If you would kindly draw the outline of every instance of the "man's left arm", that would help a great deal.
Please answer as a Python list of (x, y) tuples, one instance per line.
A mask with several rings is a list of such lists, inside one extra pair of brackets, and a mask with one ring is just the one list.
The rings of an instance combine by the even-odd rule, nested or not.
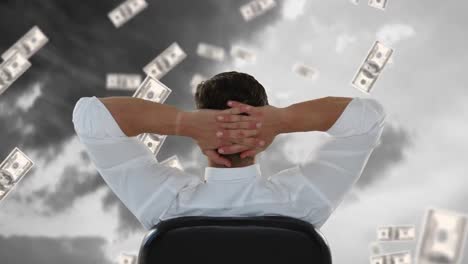
[[(149, 132), (154, 130), (146, 130), (147, 122), (135, 122), (137, 128), (131, 128), (121, 129), (135, 121), (125, 121), (126, 118), (131, 118), (128, 113), (122, 114), (115, 113), (115, 118), (106, 106), (97, 97), (86, 97), (78, 101), (73, 112), (73, 121), (76, 133), (87, 151), (96, 168), (104, 180), (111, 189), (125, 205), (147, 229), (151, 228), (155, 222), (170, 205), (180, 190), (186, 186), (200, 182), (199, 177), (184, 172), (158, 163), (154, 155), (145, 144), (135, 136), (138, 131)], [(149, 117), (142, 110), (139, 115)], [(113, 111), (125, 111), (123, 109)], [(137, 115), (133, 116), (138, 119)]]
[(125, 135), (130, 137), (145, 133), (150, 133), (166, 135), (173, 135), (190, 136), (186, 126), (181, 127), (185, 123), (181, 123), (178, 127), (177, 120), (178, 118), (182, 118), (183, 112), (173, 106), (169, 105), (161, 104), (137, 98), (129, 97), (107, 97), (105, 98), (98, 98), (104, 105), (111, 114)]

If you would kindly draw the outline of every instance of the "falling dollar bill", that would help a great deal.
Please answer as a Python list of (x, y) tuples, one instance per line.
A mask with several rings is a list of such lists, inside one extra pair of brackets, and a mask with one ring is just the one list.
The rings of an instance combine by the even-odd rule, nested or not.
[(146, 1), (144, 0), (127, 0), (114, 9), (110, 12), (109, 11), (108, 16), (109, 18), (116, 28), (120, 27), (138, 14), (145, 9), (148, 5)]
[(30, 170), (34, 164), (32, 160), (19, 149), (20, 148), (15, 147), (6, 158), (0, 165), (0, 201), (5, 199), (7, 195), (18, 183)]
[(168, 135), (161, 135), (149, 133), (145, 133), (138, 136), (138, 139), (144, 143), (151, 151), (154, 155), (157, 155), (159, 151), (167, 136)]
[(184, 170), (180, 161), (177, 155), (174, 155), (161, 162), (160, 163), (160, 164), (175, 168), (179, 169), (183, 171)]
[(249, 21), (263, 14), (267, 11), (275, 7), (277, 5), (276, 4), (275, 0), (254, 0), (240, 7), (240, 12), (243, 17), (245, 21)]
[(217, 61), (223, 61), (225, 57), (225, 53), (224, 48), (213, 45), (205, 43), (199, 43), (197, 47), (197, 55), (198, 55), (205, 58)]
[(356, 88), (366, 93), (369, 93), (387, 63), (389, 59), (393, 53), (393, 49), (385, 46), (380, 42), (376, 41), (367, 56), (357, 73), (354, 77), (352, 81), (352, 85)]
[(467, 234), (467, 217), (457, 213), (449, 211), (437, 209), (429, 209), (426, 214), (423, 226), (422, 234), (419, 241), (418, 249), (416, 255), (418, 264), (437, 264), (441, 263), (446, 264), (455, 264), (460, 263), (463, 256), (463, 249)]
[(146, 74), (156, 79), (160, 79), (171, 70), (178, 64), (188, 56), (186, 54), (177, 43), (173, 43), (165, 50), (159, 55), (144, 67), (143, 70)]
[(380, 241), (403, 241), (414, 240), (416, 235), (415, 226), (382, 226), (384, 227), (379, 227), (377, 230), (377, 239)]
[[(5, 196), (6, 198), (7, 192), (10, 190), (8, 189), (7, 189), (1, 185), (0, 186), (0, 201), (4, 199)], [(1, 178), (1, 173), (0, 176)]]
[(106, 75), (106, 87), (107, 89), (128, 90), (134, 90), (138, 88), (140, 86), (141, 82), (141, 75), (137, 74), (132, 74), (114, 73), (110, 73)]
[(46, 35), (42, 32), (38, 26), (35, 26), (31, 29), (22, 37), (6, 51), (1, 55), (2, 59), (6, 60), (17, 52), (21, 54), (24, 58), (29, 59), (33, 55), (47, 43), (48, 39)]
[(400, 252), (397, 252), (383, 255), (371, 256), (370, 259), (370, 263), (373, 264), (410, 264), (412, 263), (412, 259), (411, 255), (409, 251), (404, 251)]
[(194, 74), (190, 82), (190, 86), (192, 90), (191, 90), (193, 95), (195, 95), (197, 87), (200, 83), (208, 79), (208, 78), (202, 75), (197, 73), (198, 74)]
[(232, 46), (230, 51), (230, 55), (235, 59), (243, 62), (250, 63), (254, 63), (256, 60), (256, 55), (254, 52), (243, 47), (237, 46)]
[(10, 57), (0, 65), (0, 95), (15, 81), (25, 72), (31, 67), (31, 64), (21, 53), (17, 52)]
[(126, 253), (121, 253), (119, 256), (118, 260), (118, 264), (137, 264), (137, 256), (135, 255), (130, 254)]
[(298, 63), (294, 64), (292, 69), (294, 73), (309, 79), (315, 80), (317, 79), (319, 75), (319, 71), (315, 68), (311, 67), (301, 63)]
[(133, 95), (134, 97), (163, 104), (170, 94), (171, 94), (172, 90), (159, 81), (148, 76), (147, 76)]
[(368, 5), (375, 8), (382, 10), (386, 10), (385, 9), (387, 6), (388, 0), (369, 0)]

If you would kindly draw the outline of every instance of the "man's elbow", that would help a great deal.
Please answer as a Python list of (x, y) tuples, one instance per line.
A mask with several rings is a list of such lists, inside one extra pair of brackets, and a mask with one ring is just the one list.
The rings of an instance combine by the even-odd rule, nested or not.
[(92, 128), (92, 124), (90, 123), (91, 119), (89, 116), (89, 109), (92, 97), (83, 97), (79, 99), (75, 105), (72, 116), (72, 120), (76, 134), (82, 134), (88, 131)]
[(386, 113), (385, 109), (381, 103), (375, 99), (369, 98), (365, 98), (367, 99), (362, 99), (365, 103), (364, 108), (365, 106), (364, 112), (365, 116), (364, 119), (365, 125), (369, 131), (376, 127), (383, 127), (386, 119)]

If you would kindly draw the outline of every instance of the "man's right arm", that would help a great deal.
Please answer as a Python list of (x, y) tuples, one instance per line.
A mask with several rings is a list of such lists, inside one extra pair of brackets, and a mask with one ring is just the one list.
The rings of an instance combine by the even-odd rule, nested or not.
[[(248, 111), (253, 115), (258, 115), (263, 125), (258, 136), (270, 142), (277, 134), (299, 132), (320, 131), (326, 132), (329, 136), (322, 146), (316, 151), (311, 151), (303, 162), (292, 168), (284, 170), (270, 177), (269, 181), (280, 189), (288, 192), (290, 197), (295, 197), (296, 206), (310, 212), (303, 218), (319, 227), (323, 224), (331, 213), (339, 204), (360, 176), (373, 150), (377, 146), (384, 127), (385, 113), (382, 105), (373, 99), (336, 97), (327, 97), (299, 103), (283, 108), (277, 108), (272, 106), (254, 107)], [(236, 107), (248, 107), (236, 102)], [(258, 154), (259, 150), (248, 150), (254, 151)]]
[(285, 108), (282, 108), (282, 113), (281, 117), (283, 121), (281, 124), (280, 133), (304, 132), (313, 131), (327, 131), (336, 121), (341, 115), (347, 106), (353, 99), (348, 97), (327, 97), (323, 98), (317, 99), (294, 104)]
[[(383, 106), (374, 99), (329, 97), (297, 104), (287, 107), (285, 111), (287, 118), (283, 132), (320, 131), (326, 132), (329, 136), (324, 144), (316, 151), (312, 151), (304, 161), (290, 170), (291, 177), (283, 177), (279, 174), (270, 177), (270, 181), (290, 191), (300, 204), (302, 200), (300, 207), (309, 207), (310, 213), (303, 219), (314, 223), (318, 228), (322, 225), (351, 189), (362, 173), (373, 150), (379, 143), (384, 126), (385, 114)], [(322, 200), (327, 206), (328, 210), (313, 210), (313, 207), (317, 206), (316, 199)]]

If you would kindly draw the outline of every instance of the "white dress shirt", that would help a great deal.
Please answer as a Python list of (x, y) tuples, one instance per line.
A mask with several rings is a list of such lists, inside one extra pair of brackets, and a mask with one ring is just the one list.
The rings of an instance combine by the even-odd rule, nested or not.
[(76, 132), (100, 174), (111, 189), (146, 229), (150, 229), (160, 221), (181, 216), (235, 216), (242, 217), (266, 215), (284, 215), (307, 221), (320, 228), (360, 176), (373, 150), (378, 144), (384, 126), (385, 114), (382, 106), (375, 99), (354, 98), (333, 126), (327, 131), (329, 138), (318, 151), (311, 153), (305, 162), (279, 172), (267, 178), (261, 176), (259, 164), (238, 168), (223, 168), (205, 167), (204, 178), (170, 167), (159, 164), (151, 151), (136, 137), (127, 137), (103, 103), (95, 97), (85, 97), (78, 100), (73, 113), (73, 121)]

